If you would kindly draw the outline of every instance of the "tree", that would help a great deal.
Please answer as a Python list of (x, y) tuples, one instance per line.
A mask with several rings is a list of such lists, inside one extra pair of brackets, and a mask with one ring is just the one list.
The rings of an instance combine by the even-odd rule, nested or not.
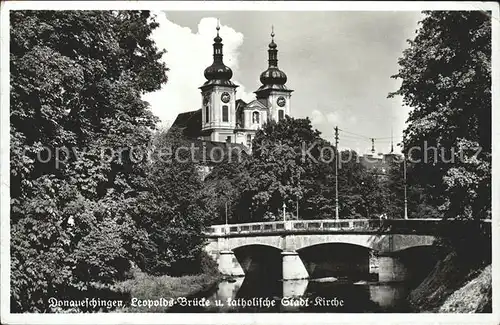
[[(407, 174), (407, 183), (406, 187), (407, 197), (407, 208), (408, 218), (441, 218), (442, 214), (438, 210), (429, 200), (429, 196), (421, 184), (417, 173), (413, 172), (414, 164), (406, 163)], [(404, 193), (405, 189), (403, 160), (401, 156), (389, 163), (387, 178), (384, 187), (386, 191), (387, 198), (385, 200), (385, 210), (389, 218), (403, 218), (404, 214)]]
[[(154, 142), (154, 149), (158, 154), (152, 156), (152, 161), (147, 165), (143, 183), (145, 187), (140, 193), (134, 206), (129, 206), (129, 210), (139, 229), (147, 233), (147, 238), (141, 248), (137, 261), (139, 267), (148, 273), (157, 275), (168, 274), (172, 275), (193, 274), (199, 271), (201, 253), (205, 243), (202, 233), (210, 219), (210, 212), (200, 190), (204, 186), (195, 164), (190, 158), (190, 153), (184, 150), (176, 150), (181, 147), (188, 148), (190, 143), (185, 140), (179, 131), (164, 133), (159, 133)], [(159, 153), (162, 148), (177, 154), (161, 157)]]
[(150, 38), (151, 33), (158, 25), (147, 11), (12, 11), (10, 15), (11, 129), (11, 305), (12, 311), (49, 311), (46, 299), (51, 296), (63, 299), (94, 295), (97, 288), (123, 278), (144, 236), (124, 208), (134, 204), (141, 187), (139, 180), (144, 170), (144, 162), (131, 160), (130, 148), (148, 146), (156, 120), (140, 95), (159, 89), (166, 80), (166, 66), (160, 60), (162, 53)]
[(339, 205), (339, 216), (346, 219), (367, 218), (375, 218), (379, 215), (385, 212), (386, 205), (385, 200), (387, 189), (384, 185), (383, 179), (377, 174), (369, 171), (360, 161), (358, 154), (352, 150), (344, 150), (339, 153), (341, 160), (340, 168), (338, 169)]
[[(404, 133), (404, 151), (411, 161), (417, 162), (412, 170), (418, 176), (414, 178), (444, 214), (445, 217), (470, 220), (488, 218), (491, 212), (491, 18), (487, 13), (478, 11), (434, 11), (424, 12), (425, 17), (421, 22), (415, 39), (409, 41), (410, 47), (404, 51), (399, 61), (400, 71), (392, 77), (403, 80), (400, 89), (388, 96), (402, 95), (404, 104), (412, 108), (408, 120), (408, 126)], [(434, 146), (437, 151), (425, 149)]]
[(324, 196), (328, 191), (328, 181), (330, 177), (334, 148), (321, 138), (319, 131), (313, 130), (309, 119), (295, 119), (287, 116), (279, 122), (271, 121), (265, 124), (262, 129), (258, 131), (252, 145), (253, 149), (251, 159), (247, 162), (245, 167), (248, 171), (240, 197), (238, 208), (241, 213), (248, 213), (247, 220), (271, 220), (281, 217), (284, 202), (291, 217), (296, 217), (296, 210), (298, 204), (300, 218), (304, 219), (319, 218), (331, 214), (331, 207), (330, 200)]
[[(227, 179), (233, 180), (232, 186), (239, 199), (233, 201), (233, 215), (237, 216), (239, 222), (261, 221), (282, 219), (283, 203), (286, 203), (287, 218), (314, 219), (330, 219), (335, 217), (335, 148), (321, 137), (319, 132), (313, 129), (309, 119), (296, 119), (288, 117), (278, 122), (274, 121), (267, 122), (257, 133), (253, 143), (252, 157), (239, 166), (238, 172), (234, 172)], [(369, 172), (360, 162), (357, 152), (346, 150), (339, 153), (342, 159), (338, 170), (339, 196), (339, 217), (343, 219), (362, 218), (374, 218), (387, 209), (387, 191), (379, 176)]]
[(250, 178), (246, 166), (246, 158), (242, 161), (227, 161), (217, 164), (206, 178), (203, 187), (203, 194), (206, 199), (211, 212), (213, 224), (221, 224), (226, 222), (226, 211), (228, 222), (240, 222), (245, 220), (246, 214), (242, 215), (241, 210), (242, 205), (248, 207), (242, 196), (242, 191), (246, 184)]

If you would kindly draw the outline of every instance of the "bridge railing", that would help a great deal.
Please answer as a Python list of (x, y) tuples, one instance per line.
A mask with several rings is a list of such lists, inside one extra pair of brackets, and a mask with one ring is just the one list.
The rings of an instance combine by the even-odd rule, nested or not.
[[(447, 228), (459, 226), (462, 222), (453, 220), (431, 219), (391, 219), (387, 220), (369, 219), (342, 219), (338, 220), (322, 219), (317, 220), (298, 220), (262, 222), (238, 224), (216, 225), (209, 227), (205, 233), (209, 236), (217, 236), (259, 233), (290, 232), (308, 232), (312, 231), (316, 232), (345, 231), (349, 232), (364, 231), (378, 231), (381, 229), (389, 229), (393, 231), (405, 233), (422, 232), (441, 232)], [(492, 225), (490, 221), (484, 220), (483, 225), (490, 229)], [(465, 222), (462, 227), (469, 227)]]
[(350, 219), (332, 220), (323, 219), (319, 220), (292, 220), (284, 222), (280, 221), (263, 222), (239, 224), (218, 225), (212, 226), (208, 229), (208, 234), (216, 235), (233, 234), (276, 232), (288, 230), (288, 231), (292, 231), (323, 230), (358, 230), (368, 229), (372, 227), (377, 227), (381, 224), (379, 220), (371, 219)]

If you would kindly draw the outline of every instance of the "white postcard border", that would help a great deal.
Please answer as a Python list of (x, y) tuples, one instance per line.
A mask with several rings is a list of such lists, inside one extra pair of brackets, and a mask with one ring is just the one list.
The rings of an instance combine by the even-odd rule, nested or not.
[[(1, 6), (1, 27), (0, 126), (0, 171), (1, 189), (0, 193), (1, 257), (0, 263), (1, 271), (1, 323), (11, 324), (181, 324), (318, 324), (347, 323), (351, 324), (368, 323), (386, 324), (391, 323), (420, 324), (424, 323), (457, 324), (473, 323), (478, 324), (500, 324), (500, 274), (499, 263), (500, 199), (500, 127), (495, 121), (500, 122), (500, 61), (500, 19), (498, 2), (379, 2), (369, 1), (351, 2), (245, 1), (113, 1), (2, 1)], [(22, 9), (43, 10), (81, 10), (96, 9), (100, 10), (121, 9), (204, 11), (234, 11), (238, 10), (279, 11), (408, 11), (435, 10), (492, 10), (492, 101), (493, 113), (492, 144), (493, 148), (492, 179), (492, 210), (493, 214), (492, 229), (493, 314), (329, 314), (325, 313), (317, 314), (280, 313), (270, 314), (218, 313), (146, 314), (124, 313), (74, 314), (10, 314), (10, 198), (9, 193), (10, 175), (9, 92), (9, 11)]]

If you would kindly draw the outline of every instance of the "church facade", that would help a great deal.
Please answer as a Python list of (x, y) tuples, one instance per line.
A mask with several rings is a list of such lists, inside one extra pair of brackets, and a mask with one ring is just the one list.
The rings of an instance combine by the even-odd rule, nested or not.
[(274, 41), (274, 30), (271, 34), (271, 40), (268, 51), (268, 67), (260, 76), (261, 86), (254, 92), (257, 98), (247, 103), (237, 97), (237, 85), (231, 81), (233, 74), (232, 70), (223, 63), (223, 46), (222, 39), (219, 35), (220, 26), (216, 26), (217, 33), (213, 45), (213, 63), (205, 69), (204, 74), (207, 81), (200, 87), (201, 93), (201, 108), (195, 111), (179, 114), (174, 122), (173, 126), (183, 128), (186, 136), (205, 141), (243, 145), (250, 149), (257, 130), (261, 128), (264, 123), (271, 120), (282, 120), (286, 115), (290, 115), (291, 105), (290, 99), (293, 91), (286, 86), (287, 78), (286, 74), (278, 68), (277, 45)]

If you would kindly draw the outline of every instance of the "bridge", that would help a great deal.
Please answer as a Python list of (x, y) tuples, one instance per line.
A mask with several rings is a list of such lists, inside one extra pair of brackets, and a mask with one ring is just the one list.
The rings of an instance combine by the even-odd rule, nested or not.
[(220, 225), (211, 226), (205, 234), (208, 240), (206, 250), (218, 263), (220, 272), (225, 275), (238, 276), (257, 274), (268, 276), (276, 276), (284, 280), (306, 279), (311, 278), (353, 276), (362, 280), (370, 279), (376, 276), (380, 282), (403, 281), (420, 277), (427, 269), (431, 269), (438, 257), (439, 252), (433, 244), (437, 235), (460, 231), (467, 231), (474, 227), (480, 227), (491, 232), (491, 221), (474, 222), (434, 219), (393, 219), (387, 220), (365, 219), (341, 219), (339, 220), (298, 220)]

